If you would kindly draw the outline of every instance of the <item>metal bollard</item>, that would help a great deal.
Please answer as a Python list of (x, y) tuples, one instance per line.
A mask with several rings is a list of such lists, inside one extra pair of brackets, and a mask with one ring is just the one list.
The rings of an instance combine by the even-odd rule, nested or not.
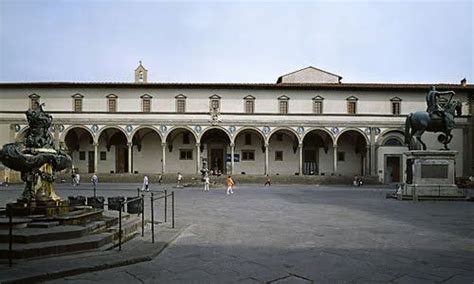
[[(121, 247), (122, 233), (122, 208), (120, 208), (119, 213), (119, 251), (121, 251)], [(123, 207), (123, 204), (120, 205)]]
[(174, 214), (175, 216), (174, 212), (175, 214), (174, 198), (174, 190), (171, 194), (172, 200), (172, 228), (175, 228), (175, 219)]
[(154, 195), (155, 194), (151, 193), (150, 201), (151, 207), (151, 221), (152, 237), (152, 243), (154, 243), (155, 242), (154, 237)]
[(140, 188), (137, 188), (137, 196), (140, 196)]
[(165, 189), (164, 194), (165, 192), (165, 196), (164, 200), (165, 198), (164, 211), (164, 221), (166, 224), (167, 220), (167, 195), (168, 197), (167, 193), (167, 189), (166, 191)]
[(13, 239), (12, 230), (12, 225), (13, 227), (12, 220), (12, 212), (10, 212), (9, 217), (9, 249), (8, 253), (9, 263), (9, 267), (12, 267), (12, 253), (13, 255), (12, 248)]
[(142, 217), (142, 237), (144, 237), (144, 226), (145, 222), (144, 207), (144, 196), (142, 193), (141, 198), (142, 198), (141, 201), (142, 211), (141, 209)]

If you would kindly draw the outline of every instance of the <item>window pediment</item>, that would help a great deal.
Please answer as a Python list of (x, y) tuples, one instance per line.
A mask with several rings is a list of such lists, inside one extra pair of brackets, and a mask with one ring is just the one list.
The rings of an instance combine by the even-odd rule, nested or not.
[(110, 94), (105, 97), (109, 99), (115, 99), (119, 97), (113, 94)]
[(251, 95), (249, 95), (243, 98), (245, 100), (255, 100), (255, 97)]
[(398, 102), (402, 101), (402, 99), (398, 97), (394, 97), (389, 100), (393, 102)]
[(279, 97), (278, 96), (278, 100), (288, 100), (291, 98), (287, 97), (289, 96), (283, 95)]
[(150, 99), (153, 97), (151, 95), (145, 94), (141, 96), (140, 97), (140, 98), (145, 99)]
[(215, 94), (211, 96), (208, 98), (212, 100), (215, 99), (221, 99), (221, 97)]
[(324, 98), (318, 95), (314, 97), (311, 99), (315, 101), (320, 101), (324, 100)]
[(77, 99), (82, 99), (84, 96), (78, 93), (77, 93), (73, 95), (72, 94), (72, 98)]
[(345, 99), (348, 101), (358, 101), (358, 98), (354, 96), (351, 96)]
[(180, 95), (175, 96), (175, 99), (186, 99), (187, 97), (182, 94), (178, 94)]
[(30, 99), (36, 99), (41, 97), (35, 93), (34, 93), (30, 95), (29, 96)]

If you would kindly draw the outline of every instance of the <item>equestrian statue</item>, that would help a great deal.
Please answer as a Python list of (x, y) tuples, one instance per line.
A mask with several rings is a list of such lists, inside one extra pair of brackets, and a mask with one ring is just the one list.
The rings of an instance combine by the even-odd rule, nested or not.
[[(426, 145), (421, 139), (421, 137), (425, 131), (432, 132), (440, 132), (444, 133), (438, 137), (438, 141), (444, 144), (444, 149), (449, 150), (448, 145), (453, 137), (451, 132), (455, 125), (454, 117), (462, 115), (462, 104), (459, 100), (453, 99), (455, 92), (453, 91), (437, 91), (434, 85), (432, 86), (426, 97), (427, 109), (426, 111), (418, 111), (410, 113), (406, 118), (405, 127), (405, 144), (407, 144), (410, 150), (418, 150), (422, 147), (423, 151), (427, 149)], [(449, 99), (442, 97), (449, 95)]]

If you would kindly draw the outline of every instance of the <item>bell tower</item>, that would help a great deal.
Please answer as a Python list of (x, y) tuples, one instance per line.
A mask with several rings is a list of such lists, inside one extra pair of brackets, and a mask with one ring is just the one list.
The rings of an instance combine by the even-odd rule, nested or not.
[(139, 61), (139, 65), (138, 66), (135, 70), (135, 83), (147, 83), (147, 69), (144, 68), (141, 61)]

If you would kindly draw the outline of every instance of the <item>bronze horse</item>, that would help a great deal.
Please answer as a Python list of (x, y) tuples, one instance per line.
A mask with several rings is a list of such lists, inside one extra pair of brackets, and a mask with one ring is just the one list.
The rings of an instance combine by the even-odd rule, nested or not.
[[(444, 118), (438, 114), (433, 114), (432, 118), (427, 111), (418, 111), (410, 113), (406, 119), (405, 126), (405, 142), (409, 147), (410, 150), (418, 149), (421, 148), (417, 145), (416, 140), (422, 145), (422, 149), (426, 151), (426, 144), (421, 139), (421, 137), (425, 131), (434, 132), (442, 132), (445, 134), (440, 136), (439, 141), (444, 144), (444, 149), (449, 150), (448, 145), (452, 138), (451, 130), (454, 128), (454, 119), (455, 115), (460, 116), (462, 113), (462, 103), (457, 100), (451, 100), (444, 106)], [(417, 138), (414, 142), (413, 136)]]

